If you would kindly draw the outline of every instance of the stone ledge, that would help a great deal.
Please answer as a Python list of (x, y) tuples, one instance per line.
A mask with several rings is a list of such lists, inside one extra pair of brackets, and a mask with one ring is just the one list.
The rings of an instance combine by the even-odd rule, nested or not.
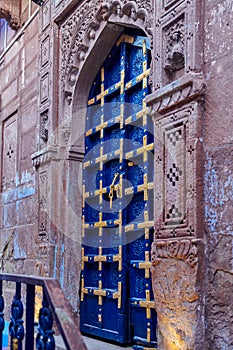
[(205, 93), (205, 89), (206, 85), (203, 76), (200, 74), (194, 74), (190, 73), (179, 79), (161, 88), (148, 96), (147, 95), (146, 101), (151, 109), (150, 114), (156, 118), (160, 116), (157, 114), (164, 114), (168, 110), (178, 106), (186, 103), (192, 100), (197, 98), (201, 98)]
[(33, 166), (37, 167), (42, 164), (49, 162), (52, 160), (57, 160), (58, 158), (58, 150), (56, 147), (52, 146), (48, 146), (32, 154), (31, 157), (33, 165)]

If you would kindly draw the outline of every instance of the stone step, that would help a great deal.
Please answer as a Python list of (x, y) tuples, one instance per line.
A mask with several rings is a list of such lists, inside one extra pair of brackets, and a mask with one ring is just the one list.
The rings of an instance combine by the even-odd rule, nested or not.
[[(88, 350), (131, 350), (134, 348), (130, 347), (126, 347), (113, 344), (106, 342), (101, 341), (96, 339), (85, 336), (83, 336), (83, 339), (85, 343)], [(66, 348), (61, 336), (55, 336), (56, 348), (56, 350), (66, 350)]]

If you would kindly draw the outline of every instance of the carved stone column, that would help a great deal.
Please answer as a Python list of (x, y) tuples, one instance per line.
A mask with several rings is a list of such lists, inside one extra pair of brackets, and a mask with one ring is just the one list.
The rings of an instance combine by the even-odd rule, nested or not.
[(177, 81), (177, 85), (168, 91), (166, 87), (159, 90), (150, 96), (155, 123), (155, 239), (152, 248), (152, 276), (155, 305), (158, 316), (158, 335), (159, 349), (163, 350), (178, 349), (176, 350), (202, 349), (200, 344), (204, 341), (203, 306), (203, 294), (205, 277), (204, 268), (205, 262), (203, 250), (203, 213), (201, 205), (203, 196), (202, 189), (202, 99), (204, 91), (204, 85), (203, 80), (188, 74), (186, 77)]
[(201, 35), (202, 31), (201, 2), (194, 0), (165, 0), (156, 2), (154, 48), (153, 79), (154, 92), (147, 98), (154, 120), (155, 150), (154, 188), (155, 192), (155, 234), (152, 249), (152, 279), (156, 310), (158, 317), (158, 350), (200, 350), (205, 349), (204, 300), (205, 267), (203, 217), (203, 170), (202, 151), (203, 137), (202, 133), (203, 125), (203, 100), (205, 88), (205, 84), (202, 73), (202, 50)]

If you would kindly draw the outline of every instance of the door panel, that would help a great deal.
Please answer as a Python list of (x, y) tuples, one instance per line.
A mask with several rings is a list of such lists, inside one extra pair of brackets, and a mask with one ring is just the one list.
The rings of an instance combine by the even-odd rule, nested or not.
[(135, 349), (143, 349), (144, 346), (153, 348), (156, 343), (155, 331), (156, 327), (156, 316), (154, 308), (150, 275), (150, 249), (153, 237), (153, 139), (152, 122), (146, 111), (145, 97), (149, 92), (148, 82), (150, 58), (149, 44), (147, 38), (141, 35), (136, 36), (126, 32), (119, 39), (97, 75), (90, 92), (88, 103), (85, 141), (86, 153), (83, 165), (83, 215), (82, 236), (83, 240), (82, 253), (81, 297), (80, 315), (81, 331), (96, 336), (122, 343), (133, 342)]

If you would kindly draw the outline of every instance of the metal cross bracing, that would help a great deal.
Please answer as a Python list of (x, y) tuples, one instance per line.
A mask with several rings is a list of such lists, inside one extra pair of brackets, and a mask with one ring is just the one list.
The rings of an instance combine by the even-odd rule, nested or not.
[(136, 349), (155, 348), (156, 315), (154, 310), (150, 274), (150, 248), (153, 237), (153, 137), (152, 122), (147, 113), (145, 97), (149, 92), (148, 79), (149, 75), (150, 53), (148, 38), (140, 35), (136, 36), (131, 33), (121, 36), (101, 68), (92, 86), (88, 102), (85, 141), (86, 153), (83, 165), (83, 202), (82, 235), (83, 240), (82, 255), (81, 298), (81, 330), (86, 333), (122, 343), (133, 342)]

